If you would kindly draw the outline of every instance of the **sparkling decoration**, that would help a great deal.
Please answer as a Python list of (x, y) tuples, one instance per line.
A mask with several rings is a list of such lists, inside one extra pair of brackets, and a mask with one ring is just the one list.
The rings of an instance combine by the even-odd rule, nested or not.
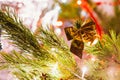
[(82, 10), (80, 14), (81, 14), (82, 17), (88, 17), (88, 15), (86, 11), (84, 10)]
[(61, 29), (60, 28), (56, 28), (55, 31), (56, 34), (59, 35), (62, 33)]
[(92, 61), (96, 61), (96, 57), (94, 56), (92, 56), (91, 59)]
[(82, 80), (86, 80), (84, 78), (86, 71), (87, 73), (88, 68), (85, 66), (83, 66), (82, 69)]
[(81, 0), (78, 0), (77, 3), (79, 5), (82, 3)]
[(61, 21), (56, 21), (58, 22), (52, 24), (55, 26), (62, 26), (63, 24), (63, 22)]
[(66, 0), (61, 0), (61, 2), (66, 3), (68, 1)]
[(52, 68), (51, 73), (56, 76), (57, 73), (57, 76), (61, 77), (58, 67), (58, 63), (55, 63)]

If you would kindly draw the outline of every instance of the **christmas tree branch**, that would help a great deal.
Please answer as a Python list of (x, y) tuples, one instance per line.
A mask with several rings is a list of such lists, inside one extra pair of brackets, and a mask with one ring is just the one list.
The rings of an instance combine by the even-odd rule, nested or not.
[[(0, 61), (2, 65), (1, 64), (0, 69), (2, 69), (6, 68), (10, 70), (11, 72), (17, 76), (20, 76), (16, 78), (22, 79), (21, 78), (27, 79), (28, 78), (29, 80), (34, 78), (32, 77), (30, 79), (30, 76), (33, 76), (35, 77), (42, 74), (43, 73), (51, 74), (50, 73), (46, 71), (49, 71), (52, 66), (48, 65), (51, 63), (48, 61), (44, 62), (46, 61), (41, 61), (35, 58), (29, 54), (22, 54), (21, 56), (21, 54), (14, 51), (14, 52), (11, 53), (13, 54), (3, 53), (5, 52), (0, 52), (0, 53), (2, 57), (2, 59)], [(33, 75), (31, 74), (34, 73), (38, 72), (39, 70), (39, 74)]]
[(116, 31), (110, 30), (110, 33), (109, 34), (105, 34), (103, 35), (103, 39), (100, 41), (94, 46), (92, 46), (92, 48), (87, 46), (86, 50), (89, 54), (90, 53), (97, 55), (99, 59), (105, 60), (109, 61), (110, 58), (114, 60), (117, 60), (119, 63), (120, 59), (120, 34), (116, 35), (118, 34), (114, 32)]
[[(30, 31), (30, 30), (23, 25), (21, 21), (21, 19), (20, 21), (14, 13), (10, 14), (10, 13), (9, 11), (5, 12), (4, 12), (0, 10), (0, 25), (3, 27), (1, 28), (7, 32), (7, 36), (11, 41), (12, 39), (13, 43), (17, 45), (21, 50), (26, 52), (27, 51), (28, 53), (32, 53), (35, 57), (39, 57), (43, 58), (41, 57), (45, 57), (47, 56), (47, 52), (44, 50), (42, 48), (39, 44), (35, 37)], [(42, 54), (43, 53), (45, 54)]]
[[(67, 45), (63, 40), (64, 39), (58, 38), (58, 37), (53, 31), (49, 30), (45, 31), (47, 30), (42, 29), (42, 26), (40, 29), (40, 34), (35, 36), (36, 35), (32, 34), (30, 30), (24, 26), (20, 20), (14, 14), (14, 13), (9, 14), (11, 13), (9, 11), (5, 12), (4, 13), (1, 9), (0, 12), (0, 25), (4, 31), (5, 30), (7, 32), (6, 34), (8, 38), (8, 39), (12, 40), (13, 43), (17, 45), (16, 46), (22, 50), (22, 53), (13, 52), (12, 54), (5, 54), (2, 52), (0, 53), (2, 58), (1, 59), (1, 64), (4, 63), (3, 66), (5, 67), (0, 66), (3, 70), (4, 67), (7, 68), (11, 70), (12, 68), (12, 72), (18, 77), (16, 78), (30, 80), (36, 78), (36, 76), (38, 80), (43, 79), (43, 80), (49, 78), (53, 79), (52, 80), (66, 79), (75, 78), (73, 77), (78, 78), (80, 77), (79, 73), (79, 69), (78, 69), (75, 61), (70, 51), (69, 52), (69, 48)], [(78, 74), (77, 76), (74, 74)], [(51, 79), (47, 79), (49, 80)], [(29, 56), (30, 55), (32, 56)], [(37, 72), (34, 72), (35, 71)], [(34, 75), (35, 74), (37, 75)]]
[[(47, 49), (48, 52), (53, 54), (60, 66), (64, 66), (64, 69), (68, 70), (66, 71), (70, 71), (70, 73), (74, 75), (74, 74), (78, 74), (79, 78), (80, 76), (81, 75), (77, 73), (79, 73), (78, 69), (79, 70), (77, 67), (76, 62), (75, 62), (73, 57), (70, 51), (68, 46), (63, 39), (58, 37), (54, 32), (55, 31), (48, 29), (50, 30), (46, 30), (41, 27), (38, 31), (39, 31), (39, 34), (37, 35), (36, 36), (38, 40), (42, 42), (41, 44), (43, 44), (43, 46), (46, 50)], [(73, 68), (74, 67), (73, 71), (74, 70), (76, 70), (76, 72), (72, 71), (71, 68)], [(69, 69), (68, 67), (69, 65)]]
[(90, 79), (95, 80), (108, 80), (108, 76), (106, 72), (107, 64), (105, 64), (105, 62), (101, 60), (98, 59), (94, 61), (92, 60), (86, 61), (85, 63), (88, 68), (88, 74), (86, 74), (85, 78), (88, 80), (92, 80)]
[(109, 34), (103, 34), (103, 36), (101, 40), (95, 45), (93, 46), (89, 46), (85, 45), (85, 51), (90, 54), (94, 55), (96, 57), (95, 60), (91, 60), (91, 58), (88, 62), (87, 60), (85, 64), (88, 66), (90, 74), (88, 74), (85, 76), (87, 80), (92, 80), (90, 79), (95, 80), (107, 80), (109, 79), (108, 75), (109, 76), (107, 72), (107, 70), (110, 65), (109, 63), (112, 62), (113, 64), (113, 61), (118, 64), (120, 63), (120, 34), (117, 35), (117, 33), (115, 31), (111, 30), (110, 29)]

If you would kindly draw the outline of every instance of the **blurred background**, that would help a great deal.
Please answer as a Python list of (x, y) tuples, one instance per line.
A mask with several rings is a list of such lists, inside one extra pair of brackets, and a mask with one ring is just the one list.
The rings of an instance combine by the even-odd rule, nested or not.
[[(37, 31), (37, 28), (43, 26), (43, 28), (47, 29), (47, 25), (48, 26), (53, 29), (55, 33), (59, 36), (61, 36), (65, 39), (69, 46), (70, 42), (71, 41), (67, 41), (64, 31), (64, 28), (69, 26), (73, 26), (75, 21), (78, 19), (84, 20), (90, 17), (95, 21), (96, 25), (96, 29), (98, 33), (100, 36), (104, 33), (109, 33), (107, 32), (111, 29), (115, 30), (117, 34), (120, 32), (120, 0), (0, 0), (0, 4), (2, 9), (4, 10), (6, 6), (13, 8), (18, 16), (22, 20), (24, 25), (25, 25), (34, 33), (38, 32)], [(3, 50), (3, 51), (7, 52), (11, 51), (16, 48), (9, 44), (7, 39), (6, 39), (1, 36), (1, 42)], [(5, 76), (0, 76), (0, 80), (6, 80)], [(83, 58), (87, 58), (90, 56), (88, 55), (84, 55)], [(3, 71), (2, 70), (0, 75), (2, 75), (3, 73), (7, 73)], [(78, 62), (78, 64), (81, 64), (81, 62)], [(9, 75), (10, 80), (12, 80)], [(78, 60), (78, 58), (75, 59)], [(113, 80), (112, 78), (111, 80)]]

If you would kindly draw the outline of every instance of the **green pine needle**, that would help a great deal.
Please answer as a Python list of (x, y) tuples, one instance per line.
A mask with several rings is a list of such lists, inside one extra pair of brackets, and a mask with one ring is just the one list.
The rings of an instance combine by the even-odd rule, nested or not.
[(87, 52), (98, 56), (99, 59), (110, 61), (108, 60), (113, 57), (115, 58), (113, 59), (119, 63), (120, 63), (120, 34), (116, 35), (115, 31), (111, 30), (109, 31), (110, 33), (110, 35), (106, 34), (103, 34), (102, 40), (98, 42), (95, 46), (86, 46), (85, 51), (87, 51)]
[[(11, 13), (9, 11), (5, 12), (4, 13), (1, 9), (0, 11), (0, 25), (2, 28), (2, 29), (6, 31), (6, 34), (9, 40), (13, 40), (12, 41), (22, 52), (23, 53), (19, 53), (15, 51), (14, 51), (9, 54), (8, 53), (0, 52), (2, 59), (0, 60), (4, 67), (0, 66), (1, 69), (6, 68), (8, 69), (19, 79), (31, 80), (35, 78), (38, 80), (46, 79), (51, 80), (55, 80), (75, 78), (80, 78), (79, 75), (79, 71), (77, 67), (76, 63), (73, 57), (73, 56), (69, 50), (69, 48), (63, 39), (59, 38), (58, 37), (52, 30), (45, 31), (47, 30), (42, 29), (42, 26), (38, 35), (34, 35), (27, 27), (22, 24), (21, 19), (20, 21), (14, 13), (9, 14)], [(57, 71), (55, 68), (56, 71), (53, 71), (55, 66), (57, 67)], [(44, 78), (43, 74), (48, 77), (46, 77)]]

